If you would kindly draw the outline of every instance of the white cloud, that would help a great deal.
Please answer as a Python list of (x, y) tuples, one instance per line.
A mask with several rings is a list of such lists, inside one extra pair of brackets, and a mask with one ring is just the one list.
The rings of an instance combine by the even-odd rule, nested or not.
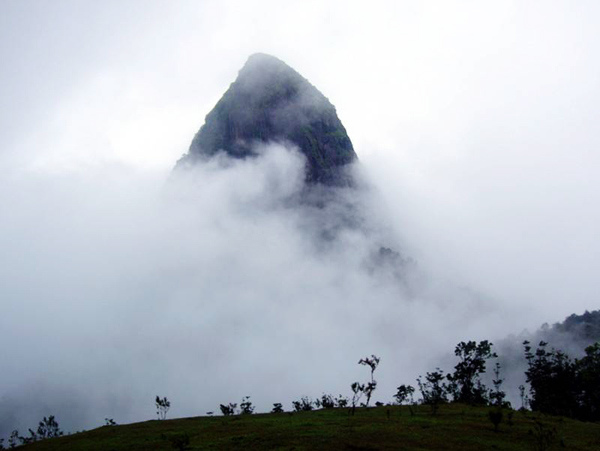
[[(362, 374), (355, 362), (363, 354), (382, 353), (382, 393), (430, 364), (423, 350), (448, 351), (451, 340), (514, 332), (596, 306), (598, 255), (596, 235), (598, 193), (598, 136), (594, 120), (598, 115), (598, 6), (594, 3), (470, 3), (356, 2), (165, 2), (64, 3), (8, 2), (1, 5), (0, 52), (5, 70), (0, 75), (1, 256), (2, 340), (16, 345), (3, 350), (3, 393), (15, 396), (30, 426), (48, 411), (21, 396), (25, 387), (69, 397), (62, 383), (79, 388), (64, 415), (97, 424), (107, 415), (122, 421), (150, 418), (155, 394), (173, 397), (173, 415), (197, 414), (249, 394), (260, 404), (343, 389)], [(295, 192), (298, 160), (275, 151), (252, 163), (224, 168), (204, 167), (184, 198), (176, 200), (161, 192), (167, 174), (250, 53), (271, 52), (302, 73), (333, 102), (355, 145), (361, 163), (383, 200), (359, 199), (385, 231), (372, 237), (349, 230), (325, 250), (315, 249), (309, 230), (325, 220), (311, 210), (286, 208), (287, 196)], [(395, 284), (368, 273), (361, 265), (373, 245), (396, 240), (433, 278), (407, 303)], [(476, 296), (445, 295), (444, 279), (484, 293), (493, 303), (480, 305), (476, 317), (462, 315)], [(279, 381), (273, 393), (264, 392), (265, 381)], [(5, 429), (18, 423), (17, 418), (4, 417)], [(56, 407), (56, 396), (48, 396), (49, 408)]]

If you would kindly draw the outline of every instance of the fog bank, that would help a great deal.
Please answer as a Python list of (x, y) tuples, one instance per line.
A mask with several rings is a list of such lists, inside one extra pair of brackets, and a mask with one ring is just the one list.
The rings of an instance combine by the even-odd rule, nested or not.
[(1, 202), (10, 212), (2, 226), (2, 293), (11, 305), (2, 315), (3, 362), (2, 433), (35, 424), (42, 416), (54, 413), (67, 431), (98, 426), (106, 416), (122, 423), (153, 418), (153, 396), (166, 396), (172, 401), (171, 417), (203, 414), (218, 409), (218, 403), (237, 402), (247, 394), (263, 412), (276, 401), (291, 409), (291, 401), (305, 395), (316, 397), (325, 392), (348, 394), (350, 382), (367, 378), (366, 370), (356, 364), (359, 358), (374, 353), (382, 357), (377, 398), (389, 402), (397, 385), (413, 381), (419, 371), (428, 370), (441, 353), (450, 352), (459, 338), (488, 336), (495, 329), (489, 318), (508, 314), (484, 298), (431, 277), (406, 255), (391, 258), (380, 253), (381, 246), (404, 252), (376, 190), (372, 187), (338, 189), (323, 206), (303, 200), (310, 197), (303, 192), (304, 164), (299, 152), (274, 143), (259, 150), (259, 158), (233, 161), (222, 155), (185, 174), (150, 177), (121, 170), (73, 176), (13, 178), (3, 181)]

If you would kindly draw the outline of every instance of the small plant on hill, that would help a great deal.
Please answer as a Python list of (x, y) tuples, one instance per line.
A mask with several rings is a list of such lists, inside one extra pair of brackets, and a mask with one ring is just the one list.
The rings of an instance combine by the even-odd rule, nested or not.
[(351, 384), (351, 389), (353, 393), (352, 400), (352, 406), (351, 411), (353, 416), (355, 414), (356, 406), (357, 406), (359, 401), (363, 394), (364, 393), (365, 385), (358, 382), (355, 382)]
[(374, 373), (380, 361), (380, 358), (372, 354), (371, 357), (367, 357), (363, 359), (360, 359), (358, 363), (362, 365), (366, 365), (370, 367), (371, 371), (371, 380), (364, 385), (363, 391), (366, 396), (366, 401), (365, 406), (368, 407), (370, 400), (375, 389), (376, 389), (377, 383), (374, 379)]
[(521, 406), (520, 411), (525, 411), (527, 408), (529, 401), (528, 396), (526, 392), (526, 387), (522, 384), (518, 386), (521, 402)]
[(298, 412), (305, 411), (309, 411), (313, 410), (313, 402), (309, 397), (305, 396), (300, 399), (301, 400), (294, 401), (292, 402), (294, 410), (294, 411)]
[(28, 429), (28, 431), (30, 435), (29, 437), (21, 436), (18, 437), (22, 445), (30, 444), (35, 442), (39, 439), (38, 438), (37, 434), (32, 429)]
[(273, 406), (273, 410), (272, 408), (271, 413), (283, 413), (284, 411), (283, 407), (281, 403), (274, 403)]
[(19, 438), (19, 434), (18, 430), (13, 430), (8, 440), (8, 444), (11, 449), (16, 447), (17, 445), (18, 447)]
[(433, 414), (436, 414), (440, 404), (447, 403), (447, 386), (443, 382), (445, 378), (441, 370), (437, 367), (436, 371), (426, 373), (424, 382), (421, 375), (417, 378), (417, 382), (422, 395), (422, 400), (423, 404), (430, 405)]
[(52, 415), (47, 418), (45, 416), (42, 421), (40, 421), (38, 426), (37, 433), (31, 435), (36, 435), (39, 440), (62, 436), (64, 433), (60, 428), (58, 423), (53, 415)]
[(494, 372), (494, 378), (492, 381), (494, 388), (490, 390), (489, 395), (490, 403), (495, 406), (500, 407), (510, 407), (510, 402), (505, 401), (506, 394), (501, 388), (502, 384), (504, 380), (500, 376), (500, 366), (499, 362), (496, 362), (493, 372)]
[(394, 396), (397, 404), (400, 405), (404, 404), (407, 401), (413, 401), (413, 396), (415, 389), (411, 385), (407, 385), (403, 384), (397, 388), (397, 392)]
[(348, 398), (340, 394), (337, 398), (334, 399), (336, 407), (343, 408), (347, 407), (348, 405)]
[(414, 416), (414, 412), (413, 408), (414, 400), (413, 396), (415, 389), (411, 385), (407, 385), (403, 384), (397, 388), (397, 392), (394, 396), (395, 400), (398, 405), (402, 405), (408, 401), (408, 405), (411, 415)]
[(170, 408), (170, 401), (168, 401), (167, 397), (161, 398), (158, 396), (156, 396), (155, 401), (156, 408), (157, 410), (156, 412), (159, 419), (164, 420), (166, 419), (167, 413)]
[(220, 404), (220, 409), (221, 411), (224, 416), (228, 416), (235, 415), (236, 413), (237, 403), (230, 403), (227, 405)]
[(315, 404), (317, 408), (322, 408), (327, 409), (334, 408), (336, 407), (336, 403), (332, 395), (328, 394), (323, 394), (320, 399), (315, 400)]
[(243, 414), (252, 414), (255, 408), (252, 404), (253, 403), (249, 400), (250, 398), (249, 396), (245, 396), (240, 404), (240, 413)]

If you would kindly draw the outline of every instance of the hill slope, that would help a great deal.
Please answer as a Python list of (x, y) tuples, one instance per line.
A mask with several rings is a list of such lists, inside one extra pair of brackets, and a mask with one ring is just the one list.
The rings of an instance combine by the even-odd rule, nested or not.
[[(562, 447), (572, 450), (585, 450), (600, 449), (600, 425), (556, 417), (539, 417), (530, 413), (513, 412), (512, 425), (507, 420), (508, 411), (504, 410), (504, 420), (496, 433), (488, 417), (489, 408), (478, 408), (459, 405), (445, 405), (434, 417), (427, 406), (417, 406), (415, 415), (411, 416), (408, 407), (383, 407), (358, 410), (355, 416), (349, 416), (347, 409), (333, 409), (296, 413), (267, 414), (224, 417), (202, 417), (140, 423), (118, 426), (107, 426), (86, 432), (36, 443), (24, 448), (33, 451), (58, 450), (106, 451), (135, 450), (167, 450), (178, 449), (201, 450), (210, 449), (359, 450), (388, 450), (395, 449), (418, 450), (430, 449), (441, 450), (480, 450), (484, 449), (517, 450), (558, 449)], [(540, 447), (540, 436), (551, 431), (551, 448)], [(190, 440), (188, 448), (177, 448), (173, 443), (187, 435)], [(541, 429), (536, 425), (535, 418), (540, 418)]]

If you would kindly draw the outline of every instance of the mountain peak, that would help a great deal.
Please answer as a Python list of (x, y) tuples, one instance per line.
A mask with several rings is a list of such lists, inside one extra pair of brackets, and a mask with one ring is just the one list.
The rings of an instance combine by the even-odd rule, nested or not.
[(271, 141), (293, 143), (306, 158), (306, 180), (310, 183), (321, 183), (329, 185), (340, 185), (350, 183), (343, 168), (357, 159), (347, 132), (338, 117), (335, 108), (326, 97), (296, 71), (276, 57), (262, 53), (256, 53), (250, 56), (235, 80), (206, 118), (205, 123), (196, 134), (190, 146), (189, 152), (179, 161), (177, 166), (186, 166), (222, 151), (235, 158), (246, 158), (254, 155), (253, 147), (257, 144)]

